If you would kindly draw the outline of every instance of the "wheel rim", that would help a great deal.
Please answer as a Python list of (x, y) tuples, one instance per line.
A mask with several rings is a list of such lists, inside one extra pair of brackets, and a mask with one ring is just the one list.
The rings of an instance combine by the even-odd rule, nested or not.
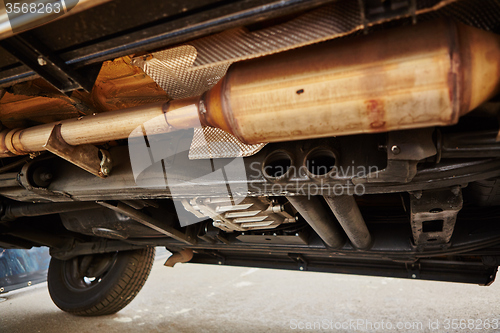
[(116, 262), (118, 253), (118, 252), (115, 253), (83, 256), (79, 256), (65, 261), (63, 267), (63, 273), (64, 281), (67, 287), (75, 291), (85, 291), (93, 288), (103, 280), (112, 269)]

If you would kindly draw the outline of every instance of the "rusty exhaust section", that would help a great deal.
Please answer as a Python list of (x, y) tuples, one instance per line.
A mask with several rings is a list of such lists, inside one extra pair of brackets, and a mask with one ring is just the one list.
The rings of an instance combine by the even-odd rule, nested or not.
[(0, 157), (4, 157), (16, 155), (23, 155), (33, 152), (44, 150), (55, 125), (61, 125), (60, 134), (66, 143), (73, 146), (77, 145), (103, 143), (109, 141), (127, 138), (133, 132), (142, 135), (143, 131), (133, 131), (147, 123), (148, 133), (163, 133), (184, 128), (191, 128), (199, 126), (198, 109), (198, 98), (182, 100), (172, 101), (168, 103), (161, 102), (122, 110), (107, 112), (89, 116), (66, 120), (56, 123), (35, 126), (27, 129), (18, 129), (0, 132)]
[(177, 252), (171, 255), (164, 264), (164, 266), (170, 267), (174, 267), (175, 264), (180, 263), (185, 263), (190, 261), (193, 257), (193, 250), (191, 249), (184, 249), (179, 252)]
[(337, 40), (245, 62), (234, 64), (225, 77), (207, 95), (206, 123), (229, 132), (245, 143), (274, 142), (363, 133), (370, 133), (455, 124), (460, 117), (494, 95), (498, 90), (500, 63), (500, 36), (449, 21), (434, 21), (415, 26), (392, 30), (348, 40)]
[[(202, 125), (216, 127), (232, 134), (245, 143), (275, 142), (364, 133), (371, 133), (455, 124), (460, 117), (495, 95), (499, 91), (500, 63), (500, 36), (454, 22), (441, 20), (408, 27), (384, 31), (348, 40), (335, 40), (231, 65), (225, 77), (201, 97), (177, 100), (164, 104), (155, 104), (117, 111), (60, 122), (62, 138), (70, 145), (97, 143), (126, 138), (137, 128), (153, 118), (162, 120), (154, 133), (159, 133)], [(18, 129), (0, 133), (0, 157), (25, 154), (42, 150), (55, 123), (24, 129)]]

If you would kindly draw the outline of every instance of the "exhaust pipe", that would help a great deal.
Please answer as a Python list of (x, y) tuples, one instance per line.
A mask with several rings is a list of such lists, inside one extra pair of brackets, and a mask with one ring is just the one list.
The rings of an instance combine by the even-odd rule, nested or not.
[[(455, 124), (460, 117), (498, 93), (500, 65), (500, 36), (451, 21), (440, 20), (403, 28), (385, 31), (347, 40), (335, 40), (256, 59), (232, 64), (225, 77), (201, 97), (175, 101), (162, 105), (154, 105), (90, 116), (82, 119), (61, 121), (61, 133), (64, 140), (71, 145), (102, 142), (127, 138), (134, 129), (157, 115), (159, 120), (156, 133), (202, 125), (216, 127), (234, 135), (243, 142), (249, 144), (307, 139), (364, 133), (370, 133)], [(6, 131), (0, 134), (0, 157), (25, 154), (42, 150), (55, 123), (26, 129)]]
[(370, 248), (372, 244), (372, 239), (368, 229), (357, 204), (354, 198), (351, 196), (343, 195), (345, 196), (329, 197), (324, 197), (329, 206), (347, 235), (352, 245), (357, 249), (366, 250)]
[(55, 125), (61, 124), (61, 135), (65, 142), (70, 145), (94, 144), (127, 138), (134, 132), (137, 136), (144, 135), (142, 131), (135, 130), (147, 123), (148, 133), (164, 133), (180, 129), (199, 127), (198, 108), (199, 97), (189, 99), (177, 100), (166, 103), (158, 103), (121, 110), (102, 113), (90, 116), (66, 120), (54, 123), (36, 126), (25, 129), (14, 129), (0, 132), (0, 157), (5, 157), (17, 155), (25, 155), (32, 152), (43, 151), (51, 133)]
[(310, 198), (299, 196), (287, 196), (287, 198), (291, 204), (313, 229), (328, 247), (335, 249), (341, 248), (345, 242), (344, 235), (341, 229), (337, 225), (330, 212), (323, 207), (319, 197), (311, 196)]

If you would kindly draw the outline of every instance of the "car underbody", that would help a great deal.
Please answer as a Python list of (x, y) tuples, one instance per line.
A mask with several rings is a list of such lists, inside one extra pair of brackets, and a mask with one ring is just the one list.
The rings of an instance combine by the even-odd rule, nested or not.
[[(500, 117), (500, 6), (497, 1), (447, 0), (227, 1), (201, 0), (185, 2), (83, 1), (61, 18), (28, 27), (12, 25), (12, 31), (0, 32), (0, 123), (0, 194), (3, 202), (0, 218), (0, 248), (50, 247), (49, 289), (56, 304), (65, 311), (84, 316), (117, 312), (133, 298), (99, 307), (101, 300), (88, 303), (73, 300), (110, 292), (97, 286), (103, 281), (116, 279), (132, 265), (141, 266), (129, 291), (136, 295), (148, 275), (155, 246), (164, 246), (173, 253), (165, 265), (183, 262), (383, 276), (489, 285), (494, 281), (500, 260)], [(66, 283), (81, 294), (67, 296), (60, 286)]]

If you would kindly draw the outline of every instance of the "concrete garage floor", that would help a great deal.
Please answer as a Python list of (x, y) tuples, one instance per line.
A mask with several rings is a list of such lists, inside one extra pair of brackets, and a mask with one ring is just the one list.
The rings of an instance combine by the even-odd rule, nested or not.
[[(156, 260), (151, 275), (142, 291), (130, 305), (116, 315), (92, 318), (76, 317), (62, 312), (52, 304), (45, 283), (3, 296), (6, 300), (0, 303), (0, 333), (24, 332), (106, 332), (274, 332), (319, 330), (337, 332), (499, 332), (500, 328), (485, 330), (485, 320), (500, 319), (500, 282), (489, 287), (445, 283), (292, 271), (285, 271), (188, 264), (180, 264), (173, 268), (162, 267), (164, 258)], [(473, 328), (451, 329), (453, 319), (474, 320)], [(434, 323), (429, 329), (429, 321)]]

